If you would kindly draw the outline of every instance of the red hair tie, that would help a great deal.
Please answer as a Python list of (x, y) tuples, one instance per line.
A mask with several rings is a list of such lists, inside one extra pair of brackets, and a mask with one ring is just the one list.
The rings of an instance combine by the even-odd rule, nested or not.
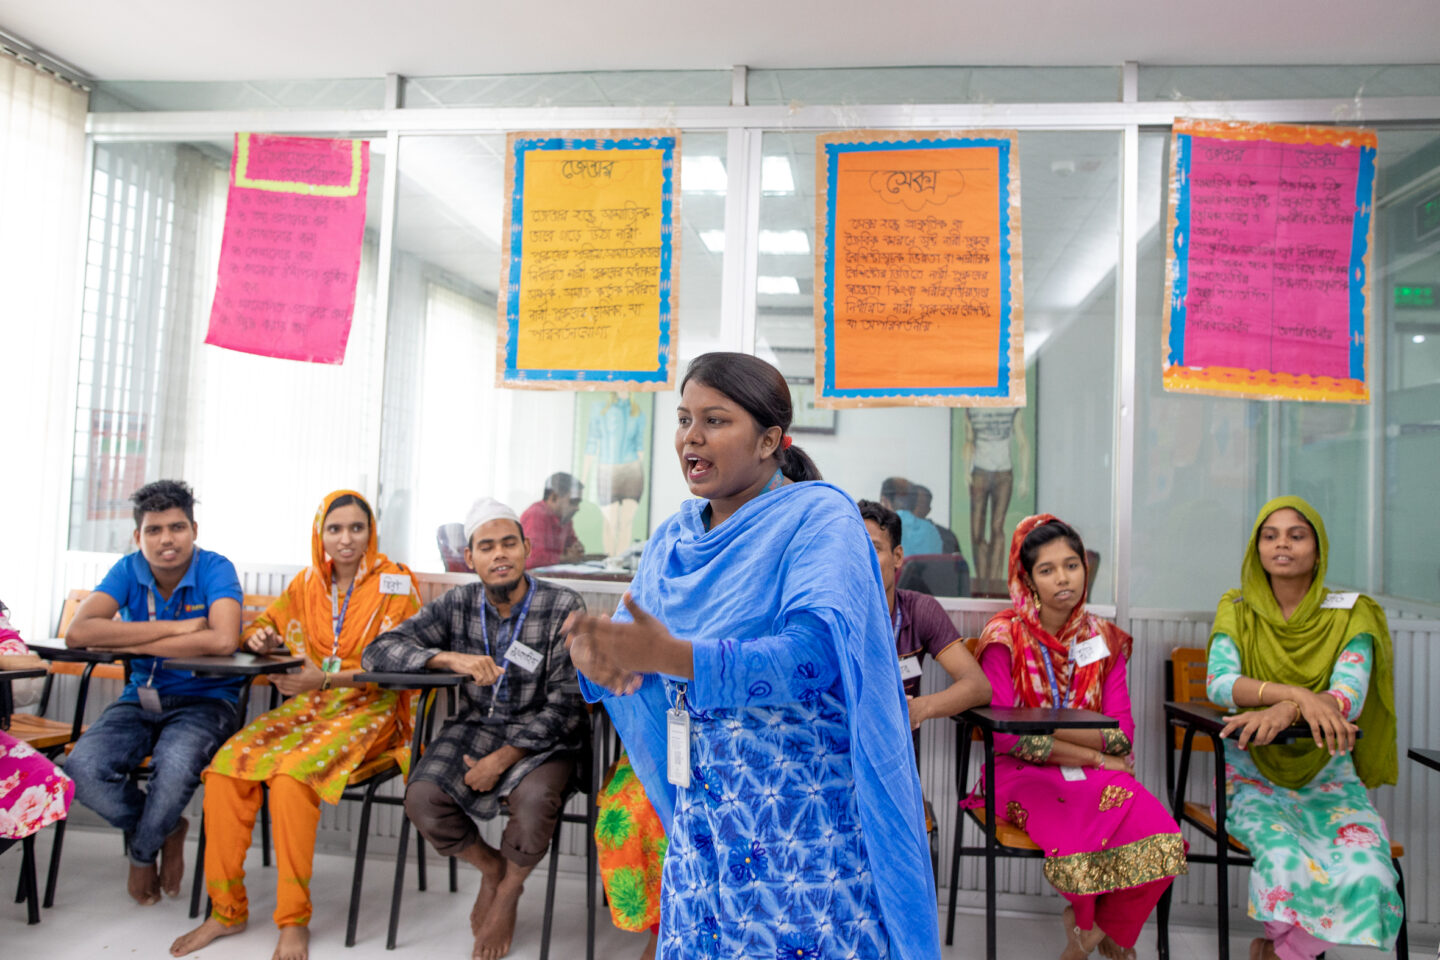
[(780, 447), (782, 450), (789, 449), (792, 444), (792, 437), (786, 435), (781, 438)]

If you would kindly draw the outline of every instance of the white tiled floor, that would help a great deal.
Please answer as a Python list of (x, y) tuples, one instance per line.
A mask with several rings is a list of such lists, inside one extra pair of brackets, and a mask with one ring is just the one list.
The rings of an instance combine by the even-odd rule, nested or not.
[[(124, 957), (166, 957), (171, 940), (195, 924), (187, 917), (188, 899), (167, 901), (150, 908), (137, 908), (124, 892), (126, 865), (113, 832), (73, 828), (67, 835), (57, 902), (37, 926), (26, 926), (24, 906), (12, 903), (20, 859), (18, 847), (0, 858), (0, 942), (0, 956), (10, 960), (89, 960)], [(372, 855), (367, 867), (356, 947), (346, 951), (343, 940), (353, 858), (320, 853), (313, 881), (312, 957), (364, 960), (411, 957), (463, 959), (471, 954), (467, 915), (478, 885), (478, 874), (462, 869), (459, 894), (448, 893), (443, 872), (432, 858), (431, 888), (423, 894), (415, 890), (413, 868), (408, 876), (397, 951), (383, 949), (394, 860)], [(258, 851), (249, 860), (252, 924), (245, 933), (218, 941), (196, 955), (211, 960), (264, 960), (274, 947), (274, 931), (268, 920), (274, 903), (274, 870), (261, 867)], [(1058, 956), (1062, 943), (1057, 916), (1008, 913), (1000, 921), (1000, 960), (1030, 960)], [(562, 874), (558, 884), (551, 956), (557, 960), (580, 960), (584, 955), (585, 920), (583, 883)], [(531, 960), (538, 957), (545, 879), (542, 865), (531, 878), (521, 905), (512, 959)], [(645, 936), (618, 931), (610, 924), (607, 910), (597, 921), (597, 959), (632, 960), (644, 946)], [(956, 945), (943, 950), (944, 958), (976, 958), (984, 956), (984, 917), (977, 912), (964, 912), (957, 918)], [(1172, 960), (1199, 960), (1216, 956), (1213, 931), (1172, 925)], [(1383, 956), (1374, 950), (1338, 949), (1329, 952), (1330, 960), (1374, 960)], [(1254, 931), (1248, 928), (1232, 940), (1232, 958), (1245, 960)], [(1141, 957), (1154, 957), (1154, 927), (1148, 925), (1139, 944)], [(48, 859), (49, 831), (40, 842), (41, 882)], [(1412, 960), (1431, 960), (1434, 954), (1417, 943)]]

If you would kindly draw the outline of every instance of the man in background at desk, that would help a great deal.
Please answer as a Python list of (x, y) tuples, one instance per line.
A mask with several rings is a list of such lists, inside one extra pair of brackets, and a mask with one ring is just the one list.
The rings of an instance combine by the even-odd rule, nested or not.
[[(161, 893), (179, 897), (184, 875), (183, 844), (189, 823), (181, 816), (214, 752), (236, 727), (235, 706), (244, 678), (203, 678), (163, 668), (164, 657), (228, 655), (238, 649), (243, 592), (233, 564), (225, 557), (195, 546), (194, 496), (187, 484), (161, 479), (133, 493), (136, 552), (120, 559), (79, 607), (66, 635), (66, 646), (146, 655), (133, 661), (125, 691), (78, 740), (63, 769), (75, 782), (75, 797), (124, 832), (130, 863), (128, 893), (143, 906), (159, 902)], [(150, 756), (149, 790), (141, 791), (130, 775)]]
[(527, 570), (582, 559), (586, 550), (574, 532), (572, 520), (582, 502), (583, 486), (573, 475), (559, 471), (546, 479), (542, 500), (529, 506), (521, 516), (520, 521), (530, 540), (531, 552), (525, 564)]
[[(470, 916), (475, 959), (496, 960), (509, 952), (523, 882), (544, 855), (562, 809), (586, 733), (586, 715), (575, 669), (564, 646), (563, 625), (571, 612), (583, 612), (584, 604), (576, 592), (523, 573), (530, 546), (518, 517), (505, 505), (487, 497), (474, 503), (466, 520), (466, 560), (481, 582), (455, 587), (394, 629), (377, 637), (362, 654), (362, 665), (369, 671), (416, 673), (433, 670), (467, 674), (475, 681), (462, 687), (460, 712), (447, 722), (412, 769), (405, 796), (405, 810), (421, 835), (442, 855), (457, 857), (481, 870), (483, 882)], [(473, 821), (494, 818), (504, 805), (509, 815), (498, 850), (485, 843)]]

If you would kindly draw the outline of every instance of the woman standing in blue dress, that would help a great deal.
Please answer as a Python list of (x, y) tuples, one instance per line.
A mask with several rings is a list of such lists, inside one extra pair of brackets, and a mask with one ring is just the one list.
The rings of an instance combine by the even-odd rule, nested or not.
[(661, 525), (648, 544), (631, 588), (615, 617), (575, 616), (570, 625), (570, 647), (588, 699), (603, 699), (669, 837), (662, 884), (660, 958), (707, 957), (931, 960), (939, 956), (936, 902), (909, 723), (878, 566), (856, 506), (843, 491), (819, 481), (819, 471), (785, 434), (793, 417), (788, 387), (778, 370), (750, 355), (712, 352), (693, 361), (682, 384), (674, 445), (687, 483), (695, 497)]

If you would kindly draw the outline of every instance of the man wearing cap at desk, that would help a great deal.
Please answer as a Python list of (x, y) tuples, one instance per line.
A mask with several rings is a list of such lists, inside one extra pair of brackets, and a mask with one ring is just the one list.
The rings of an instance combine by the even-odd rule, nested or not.
[[(412, 770), (405, 796), (405, 810), (421, 835), (442, 855), (458, 857), (482, 871), (483, 882), (470, 916), (476, 959), (495, 960), (509, 952), (522, 883), (545, 853), (576, 767), (576, 758), (586, 736), (587, 719), (574, 668), (565, 649), (562, 627), (569, 614), (585, 609), (578, 593), (528, 575), (524, 571), (530, 548), (518, 516), (503, 503), (487, 498), (476, 501), (465, 520), (466, 562), (480, 577), (480, 583), (456, 587), (371, 643), (361, 658), (364, 669), (381, 672), (445, 671), (470, 675), (474, 682), (463, 686), (458, 714), (446, 723)], [(485, 843), (473, 821), (494, 818), (504, 804), (509, 815), (498, 850)]]
[[(133, 493), (136, 551), (118, 561), (79, 607), (65, 637), (67, 646), (136, 654), (124, 692), (79, 739), (64, 768), (75, 783), (75, 798), (124, 831), (130, 863), (128, 891), (141, 906), (159, 902), (161, 892), (179, 897), (184, 876), (183, 845), (188, 824), (182, 814), (215, 750), (235, 731), (238, 693), (248, 678), (204, 678), (163, 668), (164, 657), (227, 655), (238, 649), (243, 592), (234, 567), (227, 558), (195, 546), (194, 496), (187, 484), (159, 479)], [(148, 790), (139, 789), (130, 774), (150, 757)]]

